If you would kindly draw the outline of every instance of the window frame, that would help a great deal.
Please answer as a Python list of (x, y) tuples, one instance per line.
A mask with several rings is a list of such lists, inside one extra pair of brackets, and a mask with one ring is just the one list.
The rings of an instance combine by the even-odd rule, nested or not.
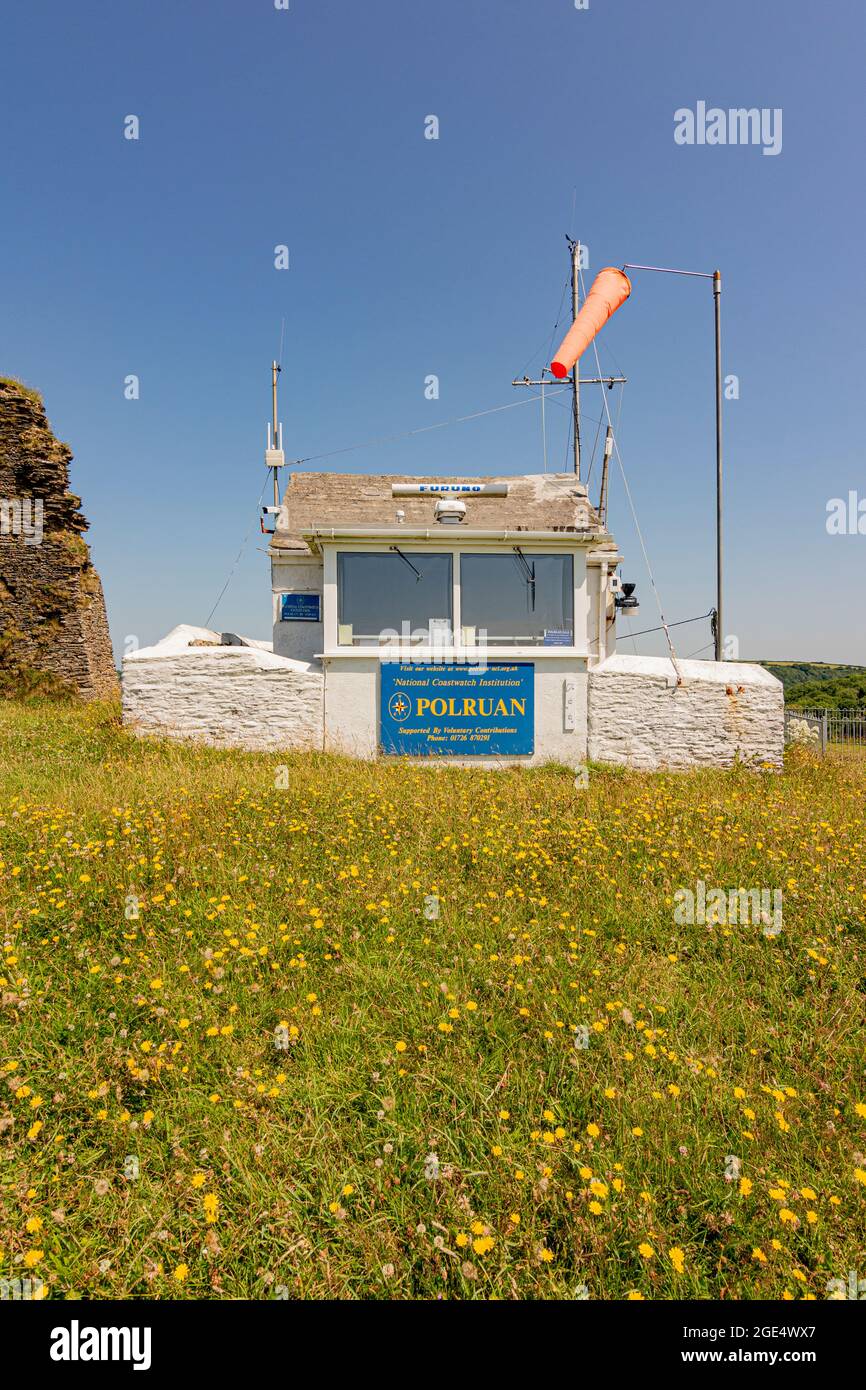
[(572, 557), (573, 598), (571, 646), (543, 645), (500, 647), (491, 642), (485, 649), (489, 660), (565, 658), (587, 662), (591, 658), (589, 577), (591, 572), (588, 557), (592, 547), (584, 543), (570, 544), (564, 533), (562, 542), (523, 538), (518, 534), (508, 540), (443, 535), (429, 541), (419, 538), (351, 537), (322, 538), (324, 642), (323, 655), (329, 660), (337, 659), (374, 661), (402, 659), (400, 653), (409, 649), (398, 644), (374, 646), (339, 646), (338, 641), (338, 555), (347, 552), (385, 552), (391, 544), (399, 543), (402, 551), (409, 557), (433, 553), (449, 553), (452, 558), (452, 646), (411, 648), (414, 657), (427, 652), (439, 659), (448, 652), (455, 661), (477, 659), (477, 649), (462, 646), (462, 588), (461, 559), (464, 554), (513, 554), (515, 544), (528, 553), (566, 555)]
[[(497, 550), (472, 548), (465, 546), (461, 553), (461, 560), (468, 558), (490, 559), (510, 559), (519, 564), (518, 552), (522, 554), (527, 564), (539, 559), (550, 558), (567, 561), (571, 569), (570, 583), (565, 590), (570, 596), (570, 618), (568, 624), (571, 640), (567, 643), (545, 643), (543, 638), (521, 642), (511, 638), (499, 638), (488, 635), (487, 645), (491, 647), (510, 647), (522, 650), (550, 650), (557, 647), (570, 651), (575, 647), (576, 618), (574, 552), (566, 550), (541, 550), (524, 546), (514, 545)], [(461, 626), (459, 630), (462, 634), (463, 578), (461, 569)], [(476, 631), (483, 630), (475, 623)], [(557, 631), (568, 630), (564, 627)]]
[[(387, 642), (373, 633), (358, 634), (366, 641), (356, 642), (354, 636), (351, 643), (340, 644), (339, 634), (343, 616), (340, 607), (340, 562), (343, 555), (364, 554), (379, 557), (393, 557), (398, 564), (411, 561), (411, 555), (440, 557), (448, 560), (449, 578), (446, 588), (449, 598), (449, 611), (445, 616), (451, 630), (451, 641), (440, 644), (446, 649), (453, 648), (456, 628), (454, 616), (455, 594), (455, 555), (453, 549), (448, 546), (436, 549), (406, 545), (396, 546), (392, 543), (370, 547), (338, 547), (336, 551), (335, 576), (336, 646), (342, 651), (360, 651), (373, 652), (391, 647), (397, 642), (405, 645), (401, 634)], [(428, 628), (428, 642), (413, 640), (411, 646), (425, 649), (430, 645)], [(390, 630), (384, 627), (379, 632)]]

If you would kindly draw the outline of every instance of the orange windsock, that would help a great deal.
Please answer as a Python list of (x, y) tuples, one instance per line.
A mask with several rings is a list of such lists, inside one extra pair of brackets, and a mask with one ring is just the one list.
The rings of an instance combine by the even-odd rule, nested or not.
[(552, 374), (559, 378), (564, 378), (613, 313), (625, 302), (631, 291), (631, 282), (624, 272), (612, 267), (607, 267), (599, 272), (591, 287), (584, 303), (562, 343), (550, 367)]

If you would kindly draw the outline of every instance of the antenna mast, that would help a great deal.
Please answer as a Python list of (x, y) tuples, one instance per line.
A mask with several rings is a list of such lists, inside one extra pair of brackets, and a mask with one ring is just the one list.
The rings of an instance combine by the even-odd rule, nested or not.
[[(627, 377), (619, 375), (580, 377), (578, 361), (569, 375), (551, 376), (542, 375), (540, 379), (532, 379), (527, 376), (512, 381), (512, 386), (533, 388), (541, 386), (543, 445), (546, 460), (546, 434), (544, 418), (544, 387), (555, 386), (565, 390), (570, 381), (572, 391), (573, 451), (573, 472), (579, 482), (581, 478), (580, 397), (580, 385), (602, 385), (611, 389), (616, 384), (626, 384)], [(570, 251), (573, 319), (577, 319), (579, 308), (579, 287), (581, 242), (565, 236)], [(605, 462), (609, 460), (613, 439), (606, 441)]]
[(606, 528), (609, 469), (609, 463), (613, 448), (613, 432), (611, 426), (607, 424), (604, 446), (601, 483), (598, 510), (599, 517), (602, 525)]
[[(577, 363), (572, 373), (573, 398), (573, 471), (578, 481), (581, 477), (580, 407), (580, 381)], [(571, 272), (573, 320), (577, 319), (579, 307), (580, 242), (566, 237), (571, 253)]]
[(281, 366), (274, 360), (272, 366), (272, 426), (268, 426), (268, 438), (265, 461), (268, 468), (273, 470), (273, 500), (274, 506), (278, 511), (280, 506), (279, 487), (279, 468), (285, 465), (285, 461), (282, 446), (282, 433), (278, 418), (277, 389), (278, 375), (281, 371)]

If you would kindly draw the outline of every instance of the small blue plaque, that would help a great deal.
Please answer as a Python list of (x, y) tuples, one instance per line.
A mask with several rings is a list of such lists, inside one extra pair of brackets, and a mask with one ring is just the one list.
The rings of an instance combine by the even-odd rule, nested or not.
[(548, 646), (572, 646), (573, 641), (571, 632), (568, 630), (563, 630), (554, 629), (544, 631), (543, 645)]
[(296, 592), (281, 594), (280, 621), (284, 621), (321, 622), (321, 595), (316, 593), (305, 593)]

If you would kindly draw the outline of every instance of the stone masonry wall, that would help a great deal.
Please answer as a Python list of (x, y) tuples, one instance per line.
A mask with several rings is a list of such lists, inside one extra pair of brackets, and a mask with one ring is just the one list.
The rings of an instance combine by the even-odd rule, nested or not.
[(651, 769), (662, 767), (728, 767), (738, 760), (757, 765), (782, 766), (784, 745), (784, 707), (782, 683), (762, 668), (751, 664), (686, 660), (678, 662), (684, 683), (672, 685), (673, 667), (669, 659), (614, 655), (589, 672), (588, 752), (591, 760)]
[(287, 660), (249, 647), (195, 647), (175, 654), (155, 655), (159, 647), (125, 657), (123, 668), (123, 720), (138, 733), (206, 743), (215, 746), (267, 750), (321, 750), (323, 743), (324, 678), (320, 665)]
[[(70, 449), (53, 436), (39, 394), (13, 381), (0, 379), (0, 646), (0, 687), (12, 692), (34, 688), (77, 691), (84, 698), (117, 698), (118, 688), (102, 588), (83, 537), (88, 525), (80, 510), (80, 499), (69, 490)], [(29, 544), (16, 519), (16, 509), (32, 507), (42, 501), (42, 537), (38, 544)]]

